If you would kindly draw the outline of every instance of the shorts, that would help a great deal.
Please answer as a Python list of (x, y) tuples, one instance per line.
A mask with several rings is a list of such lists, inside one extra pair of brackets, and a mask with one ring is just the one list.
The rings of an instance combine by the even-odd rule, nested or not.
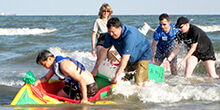
[[(71, 95), (69, 95), (70, 90), (70, 87), (67, 87), (67, 86), (63, 88), (64, 92), (70, 96), (71, 99), (76, 100), (81, 100), (82, 98), (82, 94), (80, 89), (79, 88), (77, 89), (72, 89), (71, 91)], [(87, 86), (87, 97), (90, 98), (94, 96), (98, 91), (98, 86), (96, 82), (93, 83), (88, 85)]]
[(201, 59), (203, 61), (210, 60), (214, 60), (215, 62), (216, 58), (214, 54), (214, 50), (212, 49), (210, 50), (209, 51), (204, 53), (200, 53), (197, 51), (195, 51), (192, 55), (198, 58), (198, 63)]
[[(127, 65), (127, 68), (126, 66), (125, 71), (127, 71), (127, 72), (136, 70), (136, 74), (134, 75), (135, 77), (135, 82), (138, 83), (144, 82), (148, 81), (148, 67), (150, 63), (150, 61), (148, 60), (141, 60), (143, 61), (138, 61), (138, 62), (132, 65)], [(126, 79), (128, 80), (132, 79), (133, 76), (128, 74), (127, 73), (123, 79), (126, 80)]]
[(106, 35), (106, 33), (101, 33), (99, 36), (96, 46), (99, 46), (97, 45), (102, 46), (103, 46), (105, 37)]
[[(157, 49), (155, 56), (155, 61), (163, 62), (164, 59), (169, 57), (169, 56), (172, 52), (172, 50), (167, 52), (162, 52), (158, 50)], [(177, 61), (177, 56), (174, 58), (173, 58), (171, 62), (172, 62), (176, 63)]]

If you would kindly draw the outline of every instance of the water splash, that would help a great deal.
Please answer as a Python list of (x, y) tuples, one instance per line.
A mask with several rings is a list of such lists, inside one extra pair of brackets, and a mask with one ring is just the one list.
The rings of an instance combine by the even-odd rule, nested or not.
[[(155, 81), (149, 81), (145, 83), (145, 87), (140, 87), (136, 85), (132, 82), (130, 81), (126, 81), (118, 80), (116, 86), (114, 90), (114, 95), (122, 95), (128, 98), (132, 97), (130, 96), (136, 97), (134, 96), (138, 97), (141, 102), (146, 103), (171, 103), (189, 100), (200, 101), (220, 101), (220, 86), (217, 85), (218, 80), (217, 82), (215, 79), (205, 77), (193, 78), (189, 79), (178, 76), (176, 77), (167, 78), (165, 82), (157, 83), (153, 82)], [(207, 83), (207, 79), (209, 80), (208, 81), (213, 83)], [(133, 99), (128, 99), (131, 100)]]

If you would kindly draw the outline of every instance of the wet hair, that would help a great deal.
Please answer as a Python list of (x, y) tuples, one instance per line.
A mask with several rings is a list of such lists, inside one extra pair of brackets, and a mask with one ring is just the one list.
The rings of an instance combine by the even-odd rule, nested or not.
[(164, 13), (160, 15), (159, 18), (160, 21), (164, 19), (167, 19), (165, 20), (170, 21), (170, 18), (168, 14)]
[(41, 50), (43, 51), (40, 51), (36, 59), (36, 63), (39, 64), (40, 64), (40, 60), (45, 61), (46, 61), (48, 57), (54, 57), (54, 56), (50, 51), (46, 50)]
[(116, 28), (121, 27), (122, 27), (122, 23), (121, 22), (117, 17), (114, 17), (109, 19), (107, 24), (107, 28), (111, 28), (112, 26)]
[(105, 3), (100, 7), (99, 14), (98, 15), (100, 19), (103, 17), (103, 13), (105, 10), (109, 11), (109, 13), (108, 20), (113, 12), (109, 4)]

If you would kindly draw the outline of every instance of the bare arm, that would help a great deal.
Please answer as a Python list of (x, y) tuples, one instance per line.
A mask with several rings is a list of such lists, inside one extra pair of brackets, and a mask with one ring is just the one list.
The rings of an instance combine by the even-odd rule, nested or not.
[(123, 72), (127, 65), (130, 58), (130, 55), (122, 55), (122, 57), (121, 61), (119, 65), (119, 67), (115, 74), (115, 76), (116, 77), (112, 78), (111, 82), (115, 82), (118, 75), (119, 75)]
[(96, 75), (98, 71), (98, 68), (101, 63), (107, 54), (108, 48), (102, 48), (100, 51), (99, 56), (98, 54), (99, 58), (98, 56), (96, 63), (92, 72), (90, 72), (94, 75), (92, 76), (96, 76)]
[(158, 42), (158, 41), (153, 40), (151, 47), (152, 51), (152, 59), (155, 64), (155, 58), (154, 60), (155, 56), (155, 49)]
[(50, 69), (46, 75), (36, 81), (34, 84), (36, 86), (40, 83), (44, 82), (49, 81), (54, 74), (52, 70)]
[(162, 64), (165, 69), (167, 69), (170, 62), (171, 60), (172, 62), (172, 60), (178, 53), (180, 49), (180, 45), (182, 44), (176, 44), (173, 50), (170, 55), (163, 63), (164, 64)]
[(92, 54), (94, 58), (96, 53), (95, 47), (96, 39), (96, 35), (97, 33), (93, 31), (91, 40), (92, 44)]
[(178, 65), (180, 66), (179, 70), (181, 70), (185, 62), (193, 53), (196, 49), (198, 44), (198, 42), (191, 44), (191, 47), (186, 56), (180, 61)]
[(183, 59), (182, 61), (186, 61), (193, 53), (193, 51), (194, 53), (197, 47), (198, 43), (198, 42), (191, 44), (191, 47), (187, 54)]
[(178, 53), (180, 49), (180, 45), (182, 44), (176, 44), (174, 49), (171, 53), (169, 57), (167, 59), (168, 61), (172, 61), (172, 60)]

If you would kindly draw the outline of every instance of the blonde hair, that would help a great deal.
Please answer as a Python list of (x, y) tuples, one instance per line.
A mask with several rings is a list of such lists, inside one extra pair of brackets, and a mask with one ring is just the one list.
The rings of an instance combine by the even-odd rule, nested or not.
[(98, 18), (102, 18), (103, 16), (103, 11), (107, 10), (108, 12), (109, 10), (108, 20), (113, 12), (109, 4), (105, 3), (100, 7), (100, 8), (98, 16), (100, 17)]

